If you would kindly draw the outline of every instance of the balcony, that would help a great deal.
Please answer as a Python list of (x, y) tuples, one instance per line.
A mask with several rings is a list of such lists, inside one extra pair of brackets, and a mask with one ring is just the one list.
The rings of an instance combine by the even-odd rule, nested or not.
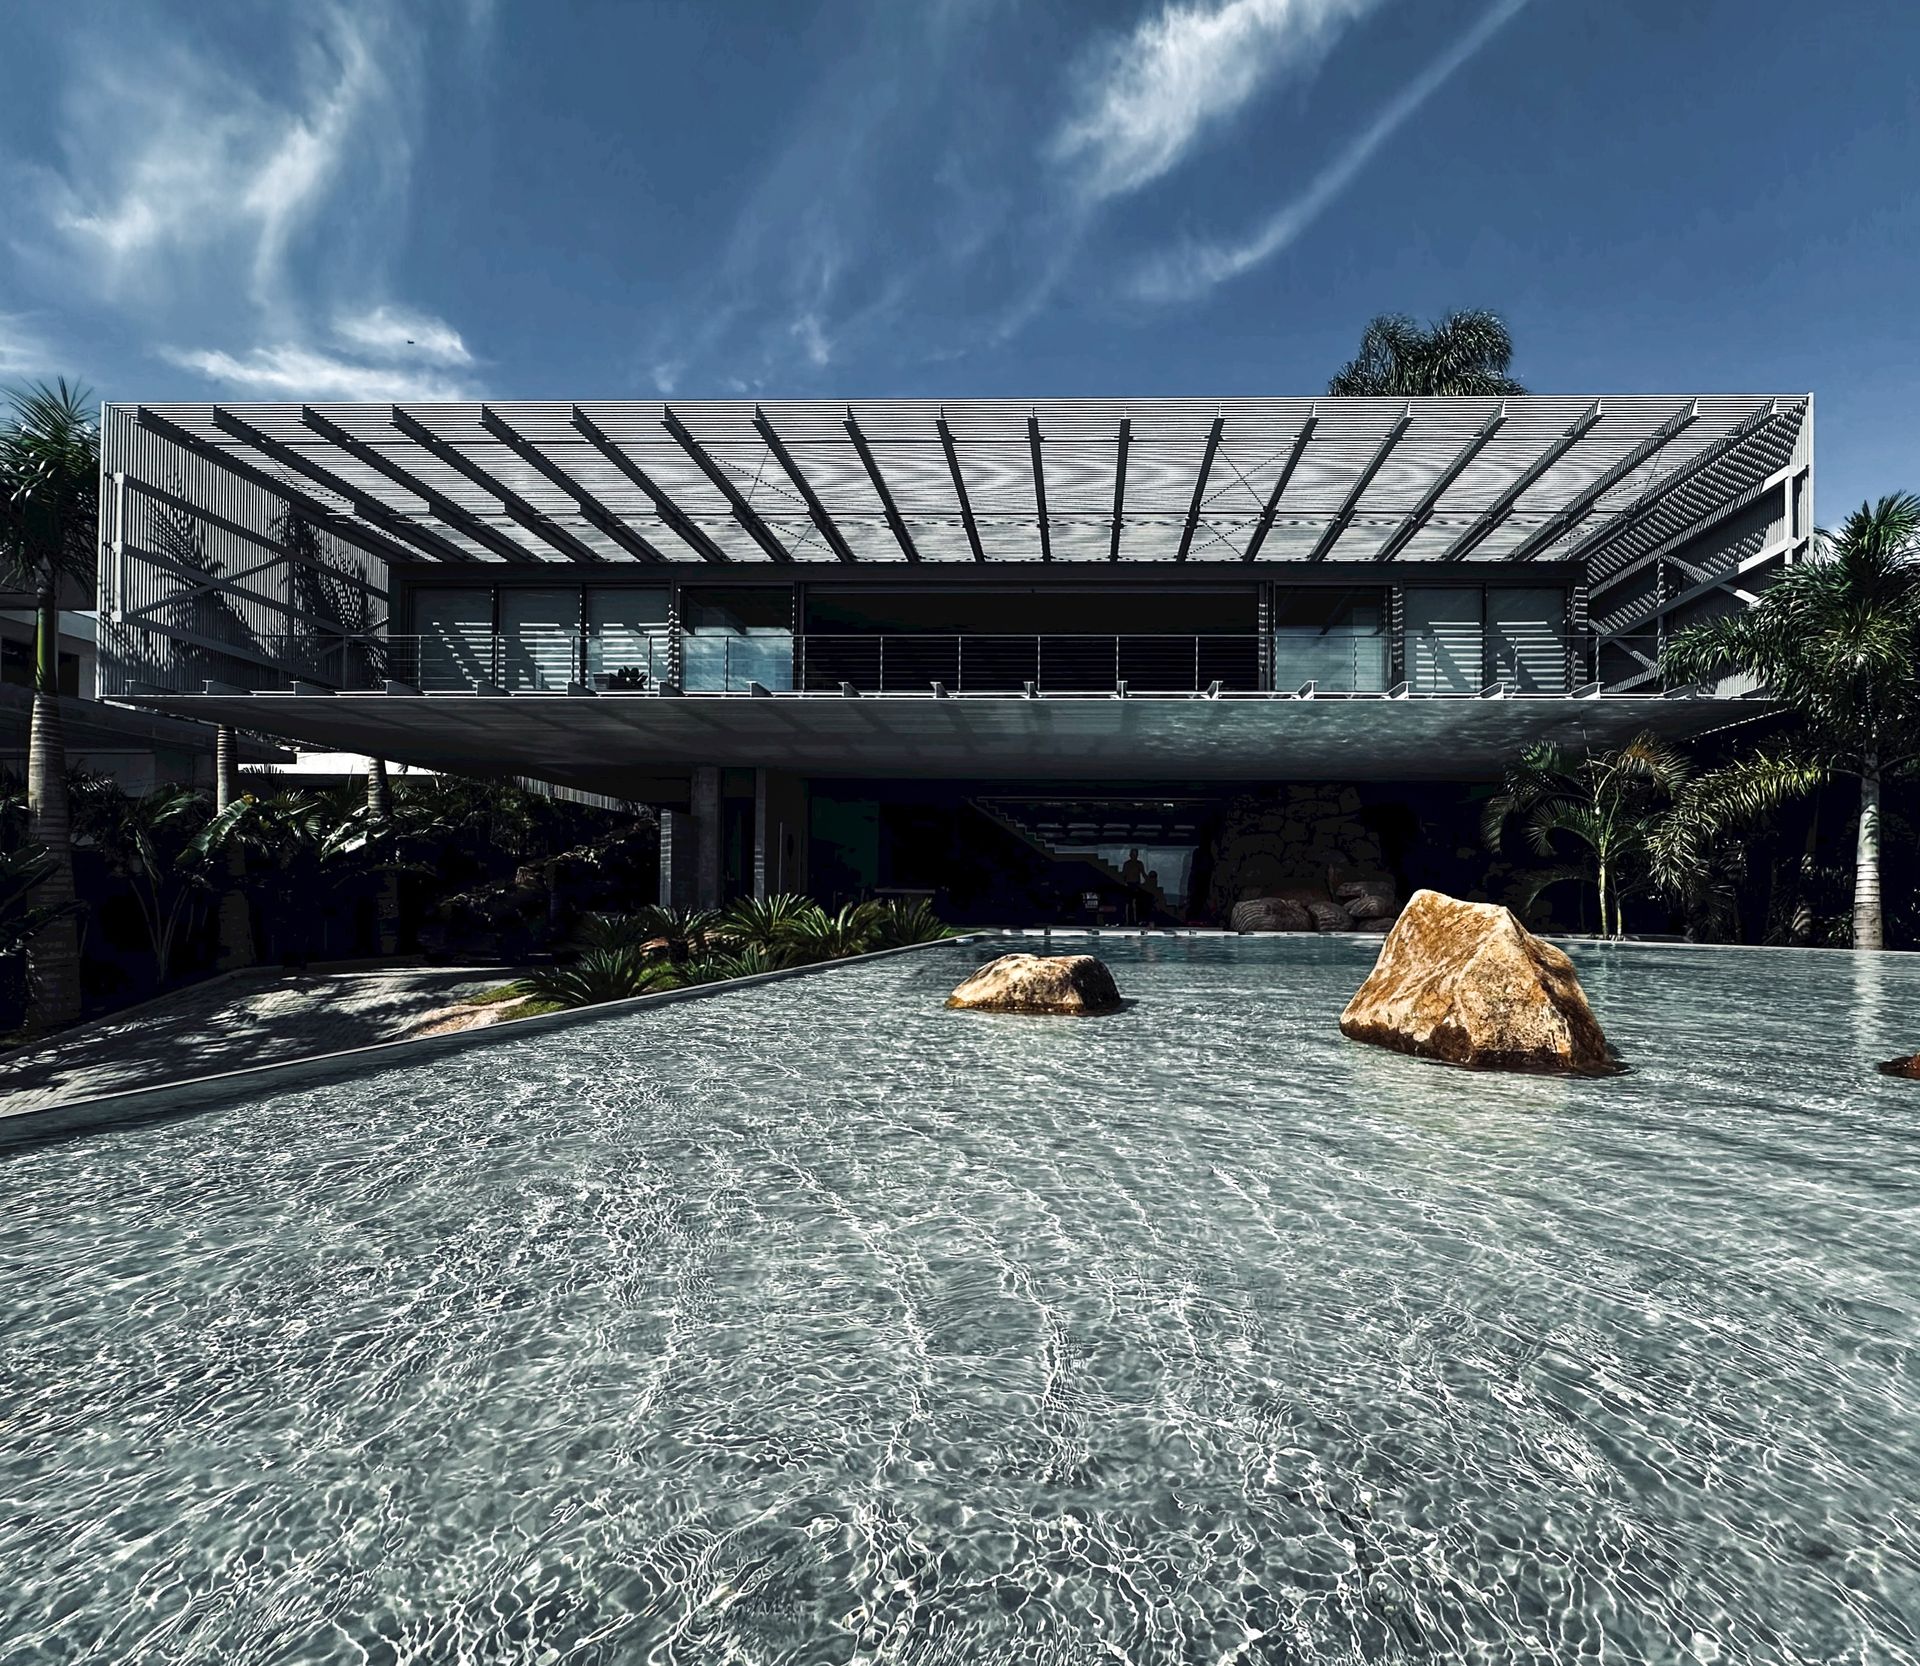
[[(715, 695), (810, 695), (1143, 697), (1300, 695), (1321, 698), (1549, 696), (1587, 689), (1594, 679), (1599, 646), (1595, 637), (1528, 641), (1523, 651), (1438, 630), (1405, 631), (1397, 655), (1387, 634), (1303, 638), (1299, 633), (1174, 635), (864, 633), (860, 634), (714, 633), (642, 629), (586, 634), (556, 629), (500, 634), (480, 631), (288, 641), (278, 656), (296, 678), (344, 691), (379, 688), (390, 682), (429, 692)], [(1607, 651), (1652, 666), (1658, 645), (1608, 638)]]

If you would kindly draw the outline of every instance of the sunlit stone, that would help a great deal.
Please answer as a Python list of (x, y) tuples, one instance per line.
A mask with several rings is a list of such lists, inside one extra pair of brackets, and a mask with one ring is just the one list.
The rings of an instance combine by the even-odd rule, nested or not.
[(949, 1008), (1010, 1013), (1085, 1015), (1114, 1011), (1122, 1002), (1107, 965), (1092, 955), (1045, 957), (1016, 953), (999, 957), (962, 982), (945, 1002)]
[(1464, 902), (1427, 889), (1415, 893), (1385, 940), (1374, 969), (1341, 1015), (1340, 1028), (1347, 1037), (1412, 1054), (1478, 1068), (1543, 1071), (1590, 1075), (1612, 1074), (1621, 1068), (1589, 1006), (1570, 959), (1557, 948), (1528, 932), (1509, 908)]

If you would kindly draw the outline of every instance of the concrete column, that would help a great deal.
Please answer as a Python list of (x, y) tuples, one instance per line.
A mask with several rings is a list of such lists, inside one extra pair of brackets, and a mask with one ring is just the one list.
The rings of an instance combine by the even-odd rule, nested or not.
[(694, 907), (717, 908), (721, 903), (722, 818), (721, 775), (717, 766), (698, 766), (693, 770), (691, 819), (693, 826)]
[(687, 811), (663, 808), (658, 812), (660, 833), (659, 905), (664, 908), (684, 911), (692, 906), (695, 883), (695, 859), (696, 843), (692, 819)]
[(755, 900), (765, 900), (770, 893), (770, 875), (777, 860), (769, 845), (769, 819), (768, 770), (757, 767), (754, 772), (754, 801), (752, 879), (752, 892)]

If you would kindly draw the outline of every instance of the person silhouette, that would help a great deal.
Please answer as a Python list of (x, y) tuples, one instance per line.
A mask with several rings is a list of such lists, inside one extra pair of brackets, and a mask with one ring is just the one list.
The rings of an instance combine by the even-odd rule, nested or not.
[(1143, 898), (1147, 871), (1142, 861), (1139, 848), (1133, 846), (1121, 869), (1121, 878), (1126, 890), (1126, 912), (1128, 923), (1136, 923)]

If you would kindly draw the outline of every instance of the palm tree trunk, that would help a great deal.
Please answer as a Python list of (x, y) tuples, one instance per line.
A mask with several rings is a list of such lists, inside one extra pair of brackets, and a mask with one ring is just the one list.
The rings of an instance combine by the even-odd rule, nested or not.
[[(228, 883), (220, 894), (217, 913), (217, 970), (226, 971), (253, 965), (256, 957), (252, 928), (251, 912), (244, 889), (244, 855), (236, 843), (230, 843), (224, 856)], [(219, 725), (215, 737), (216, 791), (216, 815), (224, 813), (239, 796), (232, 732), (227, 725)]]
[(36, 671), (29, 742), (28, 793), (30, 838), (54, 857), (53, 867), (31, 896), (36, 905), (61, 910), (35, 937), (29, 947), (31, 982), (29, 1026), (35, 1033), (76, 1021), (81, 1009), (79, 933), (75, 916), (70, 814), (62, 721), (58, 703), (58, 611), (56, 589), (49, 578), (37, 596)]
[(1853, 946), (1857, 949), (1880, 950), (1883, 946), (1883, 919), (1880, 864), (1881, 848), (1881, 777), (1878, 756), (1870, 753), (1863, 764), (1860, 788), (1860, 807), (1856, 847), (1856, 864), (1853, 910)]
[(1605, 863), (1601, 862), (1597, 867), (1597, 881), (1599, 924), (1599, 935), (1604, 939), (1609, 933), (1609, 901), (1608, 872)]

